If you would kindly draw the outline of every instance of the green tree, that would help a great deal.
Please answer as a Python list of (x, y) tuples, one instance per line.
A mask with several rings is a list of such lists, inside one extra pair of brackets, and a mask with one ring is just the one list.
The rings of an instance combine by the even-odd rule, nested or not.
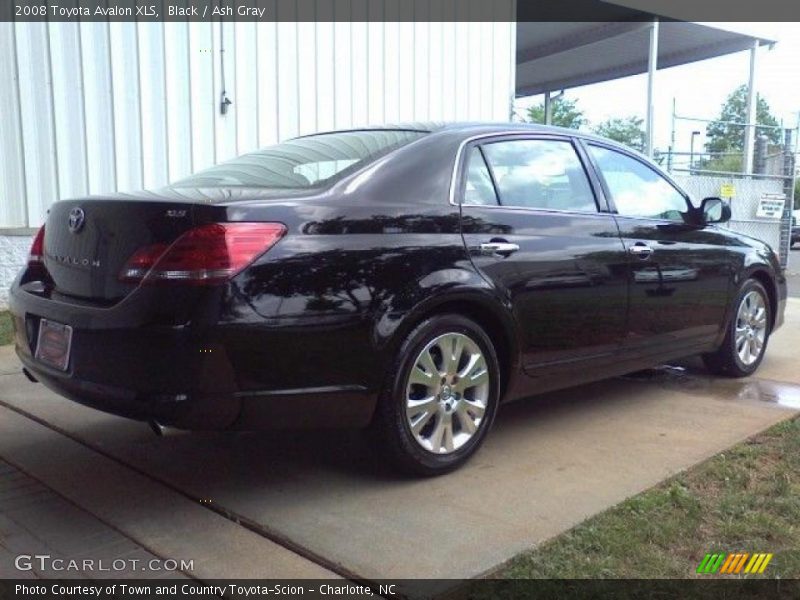
[[(588, 122), (582, 110), (577, 106), (577, 100), (574, 100), (561, 97), (552, 101), (552, 125), (575, 129), (580, 128)], [(538, 105), (528, 108), (528, 122), (545, 124), (545, 113), (544, 102)]]
[[(733, 123), (742, 124), (747, 122), (747, 85), (741, 85), (730, 94), (723, 105), (718, 120), (723, 122), (713, 122), (708, 125), (706, 131), (707, 140), (705, 146), (708, 153), (742, 152), (744, 147), (745, 128), (741, 125), (730, 124)], [(768, 103), (759, 94), (756, 104), (756, 124), (775, 127), (780, 124), (771, 113)], [(765, 128), (756, 127), (756, 135), (766, 135), (771, 143), (778, 145), (781, 141), (781, 134), (779, 129)]]
[(617, 141), (641, 152), (645, 149), (646, 135), (643, 126), (644, 122), (643, 119), (635, 116), (630, 116), (622, 118), (611, 118), (599, 124), (594, 128), (594, 132), (601, 136)]

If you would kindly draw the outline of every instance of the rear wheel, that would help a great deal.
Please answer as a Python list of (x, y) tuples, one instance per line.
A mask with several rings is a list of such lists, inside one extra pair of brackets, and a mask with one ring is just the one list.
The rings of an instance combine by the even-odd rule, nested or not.
[(722, 346), (715, 352), (703, 356), (704, 363), (711, 372), (732, 377), (745, 377), (756, 371), (763, 359), (770, 333), (771, 314), (768, 294), (761, 283), (753, 279), (749, 279), (742, 286), (737, 296), (735, 313), (730, 323)]
[(472, 321), (458, 315), (439, 315), (426, 320), (413, 330), (402, 345), (395, 363), (391, 385), (382, 394), (375, 425), (383, 445), (392, 459), (402, 470), (417, 475), (435, 475), (447, 472), (463, 464), (478, 448), (487, 434), (496, 413), (499, 394), (499, 366), (494, 346), (482, 328)]

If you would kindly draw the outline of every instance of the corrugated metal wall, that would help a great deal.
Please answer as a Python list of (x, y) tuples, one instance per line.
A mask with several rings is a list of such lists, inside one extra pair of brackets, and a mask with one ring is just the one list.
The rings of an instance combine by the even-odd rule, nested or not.
[[(0, 228), (39, 226), (53, 200), (83, 195), (158, 186), (235, 155), (300, 134), (359, 125), (418, 120), (507, 120), (513, 91), (515, 34), (514, 23), (430, 22), (88, 23), (0, 23), (0, 87), (5, 93), (0, 105)], [(227, 115), (219, 114), (223, 75), (232, 104)]]

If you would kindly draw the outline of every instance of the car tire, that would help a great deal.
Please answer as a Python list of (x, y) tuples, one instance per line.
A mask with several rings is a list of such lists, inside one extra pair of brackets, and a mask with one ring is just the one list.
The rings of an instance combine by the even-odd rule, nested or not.
[(768, 293), (759, 281), (748, 278), (741, 287), (734, 302), (733, 314), (728, 324), (724, 341), (716, 352), (703, 355), (703, 361), (707, 369), (713, 373), (736, 378), (749, 376), (757, 370), (763, 359), (771, 331), (772, 315)]
[[(372, 429), (378, 442), (389, 458), (402, 471), (413, 476), (435, 476), (451, 471), (462, 465), (477, 451), (490, 429), (499, 404), (500, 370), (494, 345), (484, 330), (472, 320), (456, 314), (441, 314), (427, 319), (414, 328), (403, 341), (392, 366), (386, 387), (380, 397)], [(453, 357), (447, 361), (447, 352)]]

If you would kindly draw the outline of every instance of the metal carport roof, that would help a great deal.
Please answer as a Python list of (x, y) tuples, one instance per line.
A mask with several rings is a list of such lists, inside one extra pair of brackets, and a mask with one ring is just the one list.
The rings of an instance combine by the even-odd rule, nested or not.
[[(516, 96), (526, 96), (575, 87), (647, 72), (649, 39), (651, 22), (643, 19), (643, 12), (630, 10), (630, 21), (605, 22), (517, 22)], [(661, 69), (749, 49), (758, 41), (762, 45), (774, 42), (697, 23), (666, 20), (670, 16), (651, 14), (651, 18), (662, 18), (659, 29), (657, 68)], [(625, 9), (618, 8), (615, 15), (621, 11), (623, 16)]]
[[(519, 97), (545, 93), (545, 122), (549, 122), (551, 92), (647, 72), (646, 153), (653, 156), (654, 82), (657, 69), (675, 66), (749, 49), (751, 54), (748, 90), (744, 169), (748, 170), (752, 160), (755, 114), (755, 93), (756, 47), (774, 42), (712, 26), (681, 20), (677, 14), (641, 10), (624, 5), (631, 0), (577, 0), (575, 5), (567, 5), (578, 17), (573, 21), (537, 20), (537, 7), (542, 6), (535, 0), (519, 0), (517, 6), (516, 57), (516, 74), (515, 95)], [(578, 21), (584, 14), (593, 21)]]

